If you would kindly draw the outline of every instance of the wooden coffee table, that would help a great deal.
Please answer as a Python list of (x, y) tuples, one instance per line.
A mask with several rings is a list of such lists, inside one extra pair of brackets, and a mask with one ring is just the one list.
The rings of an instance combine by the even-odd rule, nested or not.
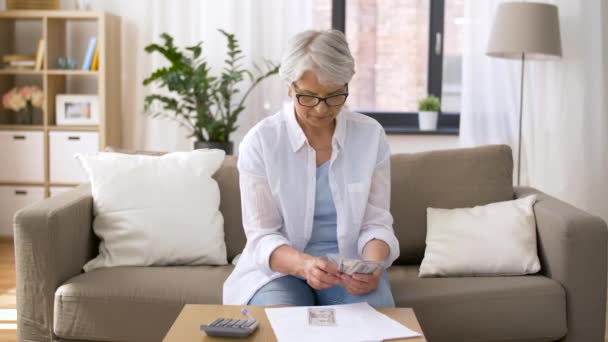
[[(215, 338), (209, 337), (202, 331), (200, 331), (200, 325), (208, 323), (219, 317), (226, 318), (244, 319), (240, 311), (243, 306), (213, 305), (204, 305), (186, 304), (163, 340), (164, 342), (213, 341), (221, 342), (232, 341), (262, 341), (275, 342), (276, 338), (264, 310), (265, 306), (247, 306), (247, 310), (260, 322), (260, 326), (249, 338), (245, 339)], [(389, 317), (405, 325), (410, 329), (423, 334), (413, 309), (409, 308), (383, 308), (377, 310)], [(407, 339), (392, 340), (390, 341), (418, 342), (427, 340), (423, 337), (416, 337)]]

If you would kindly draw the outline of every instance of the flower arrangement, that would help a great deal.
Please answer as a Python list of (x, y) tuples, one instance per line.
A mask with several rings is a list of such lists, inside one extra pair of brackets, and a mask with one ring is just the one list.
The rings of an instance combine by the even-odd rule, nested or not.
[(18, 112), (24, 109), (29, 106), (32, 107), (41, 108), (43, 103), (43, 93), (41, 89), (36, 86), (26, 86), (22, 87), (15, 87), (3, 95), (2, 102), (4, 108), (9, 109), (13, 111)]
[(32, 118), (32, 113), (34, 108), (42, 108), (44, 96), (41, 89), (36, 86), (24, 86), (22, 87), (15, 87), (3, 95), (2, 100), (2, 104), (4, 108), (19, 113), (19, 115), (17, 119), (18, 123), (31, 124)]

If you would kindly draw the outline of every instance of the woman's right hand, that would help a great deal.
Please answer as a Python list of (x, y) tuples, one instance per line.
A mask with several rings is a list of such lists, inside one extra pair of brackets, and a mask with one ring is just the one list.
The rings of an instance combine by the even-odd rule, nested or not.
[(328, 260), (320, 257), (311, 256), (305, 260), (302, 276), (307, 280), (308, 285), (317, 290), (325, 289), (333, 287), (340, 283), (340, 279), (338, 276), (338, 270), (335, 264)]

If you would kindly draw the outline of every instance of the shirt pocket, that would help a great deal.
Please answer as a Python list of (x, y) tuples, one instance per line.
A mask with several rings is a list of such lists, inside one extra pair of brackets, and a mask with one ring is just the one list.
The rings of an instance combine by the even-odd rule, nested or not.
[(362, 222), (365, 212), (367, 206), (371, 180), (366, 180), (364, 181), (356, 182), (347, 184), (347, 193), (350, 210), (349, 210), (351, 222), (354, 223), (359, 224)]

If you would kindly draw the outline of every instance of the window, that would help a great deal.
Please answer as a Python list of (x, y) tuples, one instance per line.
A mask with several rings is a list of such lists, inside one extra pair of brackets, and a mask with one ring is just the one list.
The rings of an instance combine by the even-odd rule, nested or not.
[(460, 109), (462, 70), (462, 51), (464, 32), (464, 0), (446, 0), (444, 8), (445, 12), (444, 27), (444, 35), (442, 86), (441, 94), (443, 111), (449, 113), (459, 113)]
[(400, 0), (392, 1), (370, 0), (333, 0), (333, 6), (318, 7), (315, 12), (321, 19), (329, 16), (322, 11), (331, 10), (332, 27), (341, 30), (345, 33), (357, 65), (357, 72), (350, 85), (349, 106), (356, 111), (364, 113), (377, 119), (389, 133), (417, 131), (417, 101), (428, 93), (440, 97), (442, 101), (442, 112), (439, 119), (439, 133), (457, 133), (459, 124), (461, 76), (464, 0)]

